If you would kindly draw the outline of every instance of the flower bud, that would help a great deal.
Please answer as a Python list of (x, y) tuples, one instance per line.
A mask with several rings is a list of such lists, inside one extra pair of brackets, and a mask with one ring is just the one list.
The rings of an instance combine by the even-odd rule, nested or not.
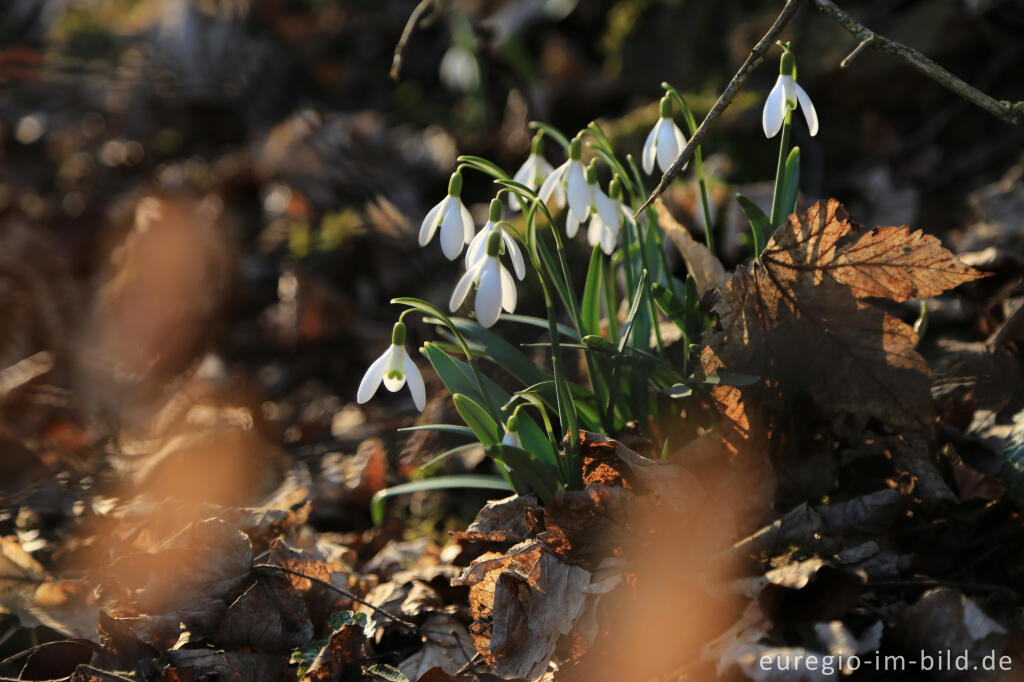
[(597, 184), (597, 172), (596, 167), (597, 159), (593, 159), (586, 169), (586, 180), (588, 184)]
[(495, 222), (501, 219), (502, 209), (502, 202), (496, 198), (491, 201), (489, 209), (489, 220)]
[(667, 94), (660, 100), (660, 118), (672, 118), (673, 113), (671, 96)]
[(514, 433), (518, 432), (519, 428), (519, 424), (517, 415), (513, 414), (506, 422), (506, 431), (510, 433)]
[(404, 323), (399, 321), (394, 324), (392, 336), (392, 344), (398, 346), (404, 346), (406, 339), (406, 327)]
[(458, 197), (461, 195), (462, 183), (462, 176), (460, 172), (457, 171), (451, 175), (448, 191), (449, 196)]
[(489, 237), (488, 239), (486, 252), (488, 256), (497, 257), (500, 252), (502, 244), (502, 235), (500, 230), (495, 230)]
[(784, 50), (780, 60), (780, 75), (787, 76), (795, 76), (795, 60), (792, 52), (788, 50)]
[(618, 200), (622, 200), (622, 184), (617, 175), (610, 182), (608, 195), (612, 198)]
[(534, 137), (531, 143), (531, 153), (535, 155), (543, 155), (544, 145), (543, 132), (538, 132)]
[(579, 161), (582, 156), (582, 133), (576, 136), (570, 143), (569, 154), (569, 159)]

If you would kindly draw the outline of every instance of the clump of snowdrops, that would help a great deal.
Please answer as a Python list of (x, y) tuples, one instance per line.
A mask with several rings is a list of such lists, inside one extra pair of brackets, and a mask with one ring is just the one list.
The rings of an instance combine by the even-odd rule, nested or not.
[[(470, 487), (534, 492), (544, 502), (562, 487), (580, 488), (582, 480), (578, 437), (563, 437), (583, 429), (615, 436), (629, 423), (652, 424), (667, 402), (692, 400), (701, 387), (692, 374), (700, 334), (709, 321), (700, 308), (694, 278), (679, 279), (670, 270), (655, 211), (634, 214), (649, 195), (644, 176), (668, 170), (687, 143), (675, 117), (679, 114), (692, 134), (698, 126), (679, 91), (665, 83), (657, 122), (645, 140), (639, 166), (630, 153), (621, 158), (596, 122), (571, 139), (547, 124), (537, 123), (529, 157), (513, 175), (483, 157), (460, 156), (446, 195), (424, 216), (419, 233), (419, 245), (430, 248), (437, 241), (448, 260), (463, 259), (464, 270), (445, 305), (409, 297), (391, 301), (404, 308), (394, 326), (391, 344), (369, 368), (359, 386), (357, 400), (366, 403), (381, 385), (394, 392), (408, 385), (417, 409), (427, 404), (423, 378), (407, 349), (405, 317), (415, 314), (440, 327), (442, 340), (426, 342), (419, 350), (452, 394), (462, 424), (438, 424), (409, 427), (442, 431), (464, 437), (468, 441), (432, 461), (480, 443), (497, 467), (498, 476), (447, 476), (414, 481), (379, 492), (372, 511), (380, 518), (385, 497), (424, 489)], [(796, 82), (796, 67), (789, 45), (781, 42), (780, 74), (764, 105), (762, 121), (767, 138), (782, 134), (770, 217), (742, 195), (736, 196), (750, 223), (755, 255), (762, 251), (772, 231), (794, 209), (799, 176), (799, 148), (789, 146), (792, 113), (800, 107), (813, 136), (819, 124), (811, 99)], [(496, 188), (486, 223), (478, 231), (462, 199), (463, 174), (473, 172), (490, 176)], [(500, 331), (506, 324), (544, 328), (548, 339), (543, 344), (545, 361), (538, 365), (526, 350), (507, 341)], [(544, 300), (545, 318), (516, 314), (518, 285), (529, 277), (537, 281)], [(692, 154), (704, 221), (706, 246), (715, 253), (701, 147)], [(520, 389), (508, 393), (480, 369), (484, 358), (516, 380)], [(569, 266), (568, 249), (590, 248), (589, 268), (576, 274)], [(574, 381), (566, 369), (568, 355), (582, 352), (585, 376)], [(675, 324), (681, 342), (670, 348), (663, 342), (662, 323)], [(703, 382), (744, 384), (757, 378), (718, 374)], [(554, 142), (566, 160), (553, 168), (544, 145)]]

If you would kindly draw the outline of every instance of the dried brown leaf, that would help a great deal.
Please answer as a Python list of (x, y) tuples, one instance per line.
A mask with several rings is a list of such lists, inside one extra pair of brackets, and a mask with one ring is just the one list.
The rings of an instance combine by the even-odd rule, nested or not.
[(591, 572), (566, 563), (540, 541), (531, 540), (515, 546), (506, 554), (496, 557), (486, 555), (469, 566), (461, 577), (452, 583), (470, 587), (470, 605), (475, 620), (470, 629), (477, 650), (483, 654), (498, 675), (533, 680), (544, 673), (561, 637), (572, 632), (574, 624), (583, 612), (588, 600), (597, 597), (588, 592), (591, 582)]
[[(918, 337), (908, 325), (860, 299), (881, 296), (902, 300), (911, 296), (932, 295), (985, 275), (961, 264), (933, 238), (909, 232), (909, 228), (878, 228), (856, 238), (858, 229), (837, 201), (830, 200), (813, 205), (806, 213), (792, 216), (777, 229), (758, 263), (739, 269), (719, 292), (712, 311), (718, 316), (719, 328), (705, 334), (702, 364), (704, 377), (721, 368), (762, 377), (759, 388), (766, 403), (780, 410), (797, 394), (804, 391), (825, 414), (846, 413), (874, 417), (895, 428), (930, 429), (932, 409), (927, 365), (914, 348)], [(725, 412), (734, 408), (742, 392), (721, 386), (712, 391)]]
[(453, 540), (460, 542), (481, 542), (518, 543), (534, 535), (542, 525), (543, 512), (540, 508), (534, 495), (515, 495), (499, 500), (488, 502), (477, 515), (472, 524), (464, 531), (451, 533)]
[(427, 617), (419, 631), (427, 638), (420, 650), (402, 662), (398, 667), (409, 680), (420, 680), (430, 669), (439, 668), (453, 677), (468, 662), (475, 652), (474, 646), (465, 626), (451, 615), (440, 613), (434, 613)]
[(275, 573), (262, 573), (258, 580), (231, 604), (220, 624), (217, 641), (226, 646), (250, 647), (265, 651), (287, 651), (309, 641), (313, 635), (313, 628), (303, 601), (287, 576)]
[(694, 240), (687, 229), (676, 221), (663, 202), (659, 200), (655, 205), (658, 217), (658, 222), (683, 256), (688, 272), (693, 276), (699, 295), (703, 296), (709, 290), (717, 287), (724, 283), (728, 277), (726, 270), (720, 261), (705, 245)]

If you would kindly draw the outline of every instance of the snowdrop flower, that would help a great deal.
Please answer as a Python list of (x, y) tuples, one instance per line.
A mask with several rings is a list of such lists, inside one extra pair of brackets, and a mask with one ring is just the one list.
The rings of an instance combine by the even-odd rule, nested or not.
[(490, 205), (489, 220), (476, 235), (471, 242), (466, 252), (465, 263), (467, 272), (479, 261), (487, 256), (486, 251), (490, 235), (496, 232), (500, 234), (506, 250), (510, 257), (515, 273), (519, 280), (523, 280), (525, 276), (525, 263), (518, 245), (512, 236), (498, 223), (501, 219), (502, 205), (500, 200), (494, 198)]
[[(597, 182), (596, 159), (587, 168), (586, 175), (588, 190), (590, 197), (591, 232), (594, 230), (595, 220), (598, 224), (598, 235), (602, 225), (618, 225), (619, 211), (615, 204), (601, 189)], [(575, 220), (574, 216), (571, 211), (566, 220), (566, 233), (569, 238), (574, 238), (581, 224)], [(592, 246), (597, 242), (591, 242)]]
[(632, 216), (630, 212), (621, 202), (622, 193), (620, 180), (615, 176), (609, 186), (609, 194), (606, 195), (598, 189), (598, 209), (592, 217), (588, 230), (588, 242), (592, 247), (600, 244), (603, 252), (610, 256), (618, 245), (622, 221), (624, 213), (626, 219), (632, 222)]
[(396, 393), (408, 382), (415, 406), (419, 411), (423, 411), (426, 401), (424, 382), (421, 373), (408, 354), (405, 347), (406, 329), (405, 324), (400, 321), (394, 325), (391, 346), (376, 360), (370, 366), (360, 383), (357, 394), (357, 402), (361, 404), (367, 402), (376, 392), (382, 381), (386, 389)]
[(645, 173), (650, 174), (654, 171), (655, 159), (662, 172), (667, 172), (686, 144), (687, 140), (672, 118), (672, 103), (670, 95), (665, 95), (660, 102), (660, 114), (659, 119), (647, 137), (642, 152), (642, 165)]
[[(549, 162), (543, 157), (543, 133), (538, 132), (533, 139), (531, 146), (531, 154), (514, 175), (513, 180), (536, 191), (539, 185), (552, 173), (553, 169)], [(561, 186), (556, 186), (554, 194), (556, 203), (560, 205), (564, 204), (564, 191)], [(510, 204), (512, 209), (517, 211), (522, 209), (521, 203), (515, 194), (510, 194)]]
[(514, 413), (507, 421), (505, 427), (505, 432), (500, 443), (504, 446), (508, 446), (523, 449), (523, 445), (519, 434), (518, 423), (518, 418)]
[(471, 242), (475, 231), (471, 215), (460, 199), (462, 184), (461, 172), (456, 171), (451, 177), (447, 196), (430, 210), (422, 222), (419, 234), (419, 245), (424, 246), (430, 242), (440, 226), (442, 251), (449, 260), (455, 260), (461, 252), (464, 245)]
[(475, 307), (477, 319), (481, 326), (489, 328), (496, 322), (503, 307), (509, 313), (514, 312), (517, 296), (514, 279), (507, 269), (500, 263), (498, 257), (502, 244), (502, 235), (498, 232), (492, 232), (488, 238), (485, 256), (476, 262), (459, 280), (453, 292), (450, 302), (450, 308), (453, 313), (462, 305), (468, 295), (471, 285), (476, 284), (477, 288)]
[(798, 105), (802, 110), (811, 135), (817, 135), (819, 124), (815, 108), (811, 100), (803, 88), (795, 82), (795, 62), (792, 52), (785, 47), (780, 62), (780, 73), (774, 86), (767, 97), (762, 116), (763, 129), (768, 138), (774, 137), (780, 131), (790, 110), (796, 109)]
[(480, 84), (480, 71), (476, 56), (472, 51), (461, 45), (453, 45), (445, 52), (440, 64), (440, 78), (449, 89), (454, 91), (469, 92), (477, 89)]
[(556, 189), (560, 188), (566, 194), (568, 201), (568, 220), (575, 220), (577, 226), (586, 219), (592, 202), (591, 189), (586, 180), (584, 168), (580, 160), (582, 155), (582, 141), (581, 136), (577, 135), (570, 144), (569, 157), (567, 161), (553, 170), (543, 183), (538, 193), (541, 200), (547, 203)]

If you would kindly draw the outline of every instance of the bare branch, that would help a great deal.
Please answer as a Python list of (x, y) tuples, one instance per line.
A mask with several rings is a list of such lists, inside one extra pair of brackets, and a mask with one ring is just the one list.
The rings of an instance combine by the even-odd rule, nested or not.
[(1024, 121), (1024, 102), (999, 101), (976, 88), (948, 71), (926, 56), (914, 49), (875, 33), (867, 28), (849, 15), (830, 0), (809, 0), (820, 10), (861, 41), (868, 41), (866, 46), (877, 52), (898, 58), (931, 79), (1000, 119), (1014, 125), (1021, 125)]
[[(421, 0), (413, 10), (406, 23), (394, 51), (393, 60), (389, 75), (392, 80), (398, 81), (403, 58), (403, 53), (406, 45), (421, 18), (429, 8), (434, 8), (434, 17), (441, 13), (441, 5), (440, 0)], [(423, 22), (425, 24), (433, 18), (429, 18)]]

